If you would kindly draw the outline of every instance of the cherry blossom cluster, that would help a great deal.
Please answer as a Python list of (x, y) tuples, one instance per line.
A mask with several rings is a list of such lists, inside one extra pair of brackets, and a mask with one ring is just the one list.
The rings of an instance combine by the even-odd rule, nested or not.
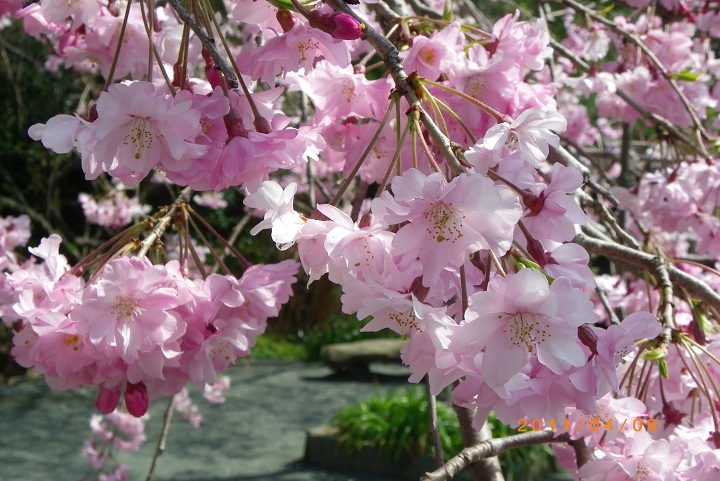
[(103, 415), (97, 414), (92, 415), (90, 419), (91, 437), (84, 442), (83, 450), (90, 465), (95, 471), (97, 481), (124, 481), (129, 479), (129, 466), (116, 460), (115, 452), (137, 452), (141, 445), (146, 441), (145, 424), (150, 416), (146, 414), (141, 417), (136, 417), (126, 412), (117, 410)]
[(86, 193), (79, 194), (78, 201), (83, 209), (83, 213), (88, 221), (90, 223), (115, 229), (126, 225), (150, 213), (151, 209), (149, 205), (139, 203), (137, 197), (128, 197), (122, 184), (118, 183), (112, 191), (104, 196), (99, 201), (94, 197)]
[(59, 254), (60, 238), (52, 234), (29, 252), (45, 262), (25, 264), (24, 269), (7, 276), (7, 282), (14, 291), (15, 301), (10, 308), (22, 325), (14, 337), (13, 355), (22, 366), (35, 368), (54, 389), (71, 389), (83, 386), (99, 386), (96, 406), (103, 413), (113, 412), (122, 396), (129, 413), (141, 417), (147, 410), (149, 401), (159, 396), (173, 396), (190, 381), (200, 389), (218, 383), (218, 374), (239, 357), (247, 355), (258, 335), (264, 333), (267, 318), (278, 315), (280, 306), (288, 300), (298, 267), (292, 260), (273, 265), (253, 265), (238, 279), (228, 275), (211, 275), (204, 279), (188, 279), (177, 260), (163, 265), (152, 265), (146, 258), (122, 256), (111, 260), (89, 282), (71, 272), (65, 257)]

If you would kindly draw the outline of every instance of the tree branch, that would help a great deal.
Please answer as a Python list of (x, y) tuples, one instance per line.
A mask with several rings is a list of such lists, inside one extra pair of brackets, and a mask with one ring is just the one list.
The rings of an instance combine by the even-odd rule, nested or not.
[[(582, 246), (590, 253), (606, 256), (611, 259), (623, 261), (633, 266), (656, 273), (656, 256), (628, 247), (615, 243), (589, 237), (579, 232), (573, 241)], [(720, 296), (703, 281), (672, 266), (667, 266), (666, 270), (670, 281), (686, 289), (689, 294), (695, 298), (708, 304), (714, 308), (720, 310)]]
[(519, 434), (503, 438), (487, 440), (473, 446), (464, 449), (456, 456), (451, 459), (441, 468), (435, 471), (427, 473), (421, 477), (421, 481), (449, 481), (463, 469), (472, 463), (485, 458), (496, 456), (505, 451), (516, 448), (526, 446), (543, 444), (551, 442), (568, 442), (570, 439), (567, 433), (555, 437), (553, 431), (534, 431)]
[(432, 139), (434, 144), (440, 151), (452, 169), (463, 169), (452, 148), (450, 141), (442, 132), (422, 106), (422, 104), (410, 82), (408, 76), (402, 66), (402, 60), (396, 47), (384, 36), (375, 30), (352, 10), (341, 0), (328, 0), (324, 2), (336, 11), (346, 13), (365, 25), (363, 37), (378, 53), (387, 67), (396, 85), (396, 90), (409, 102), (411, 109), (417, 110), (421, 120)]
[(209, 52), (217, 67), (224, 75), (233, 90), (239, 87), (238, 79), (233, 70), (221, 56), (215, 46), (214, 42), (186, 9), (180, 4), (179, 0), (169, 0), (170, 4), (184, 22), (190, 27), (200, 40), (204, 47)]

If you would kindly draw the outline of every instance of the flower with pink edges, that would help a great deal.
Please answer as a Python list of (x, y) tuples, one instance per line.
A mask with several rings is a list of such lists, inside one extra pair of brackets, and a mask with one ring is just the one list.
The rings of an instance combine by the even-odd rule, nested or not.
[(424, 269), (423, 284), (429, 287), (435, 282), (443, 269), (462, 265), (469, 254), (482, 249), (489, 249), (501, 257), (509, 250), (512, 240), (512, 231), (521, 214), (517, 197), (505, 186), (496, 186), (490, 179), (474, 173), (462, 174), (447, 183), (440, 172), (427, 176), (414, 169), (410, 169), (392, 181), (393, 195), (386, 191), (372, 202), (372, 210), (380, 222), (386, 224), (398, 224), (409, 222), (401, 227), (393, 239), (394, 254), (420, 259)]
[(510, 123), (502, 122), (489, 129), (482, 141), (483, 147), (494, 152), (495, 158), (500, 159), (506, 151), (512, 152), (519, 149), (521, 158), (533, 166), (546, 159), (551, 145), (556, 148), (559, 144), (559, 137), (553, 132), (562, 133), (567, 129), (567, 121), (557, 112), (535, 108), (529, 108)]
[(135, 185), (160, 163), (176, 167), (189, 166), (195, 158), (204, 152), (204, 147), (189, 143), (201, 132), (200, 112), (192, 108), (192, 101), (176, 102), (158, 92), (151, 82), (137, 82), (112, 84), (106, 92), (101, 93), (96, 104), (98, 117), (91, 126), (96, 141), (94, 155), (101, 162), (102, 170), (130, 185)]
[(481, 291), (470, 296), (464, 322), (460, 328), (462, 332), (461, 342), (474, 346), (477, 351), (484, 350), (484, 357), (480, 372), (483, 380), (491, 387), (500, 387), (523, 369), (533, 355), (542, 363), (556, 374), (563, 374), (571, 368), (584, 365), (586, 361), (584, 353), (579, 343), (576, 330), (581, 325), (594, 322), (595, 318), (589, 297), (581, 291), (571, 287), (569, 281), (563, 278), (557, 279), (550, 285), (544, 275), (531, 269), (521, 269), (518, 273), (510, 275), (506, 278), (496, 277), (490, 280), (487, 291)]

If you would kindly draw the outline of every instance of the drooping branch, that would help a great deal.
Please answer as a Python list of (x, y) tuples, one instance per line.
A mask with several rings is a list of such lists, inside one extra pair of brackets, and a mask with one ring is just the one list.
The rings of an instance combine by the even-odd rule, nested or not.
[(682, 91), (670, 73), (664, 65), (636, 34), (625, 30), (593, 10), (573, 0), (562, 0), (562, 2), (579, 12), (583, 13), (597, 22), (601, 23), (614, 32), (628, 40), (638, 48), (669, 83), (676, 94), (679, 98), (690, 116), (695, 128), (699, 131), (707, 138), (709, 137), (689, 100)]
[(448, 481), (469, 465), (479, 460), (497, 456), (503, 452), (512, 449), (527, 446), (543, 444), (551, 442), (567, 442), (571, 439), (567, 433), (557, 436), (551, 431), (533, 431), (503, 438), (486, 440), (475, 445), (464, 449), (457, 455), (449, 460), (443, 467), (435, 471), (427, 473), (421, 477), (421, 481)]
[(215, 46), (215, 43), (195, 20), (192, 16), (181, 4), (179, 0), (169, 0), (169, 2), (180, 18), (192, 29), (211, 56), (219, 70), (222, 72), (231, 88), (235, 89), (239, 87), (238, 79), (233, 70), (219, 53)]
[(155, 224), (152, 231), (150, 233), (141, 243), (137, 255), (141, 257), (147, 253), (151, 247), (163, 234), (173, 219), (181, 203), (188, 202), (193, 191), (187, 186), (180, 194), (173, 204), (168, 208), (166, 212)]
[(397, 90), (419, 114), (421, 120), (433, 141), (434, 145), (438, 148), (452, 169), (464, 170), (452, 148), (450, 140), (446, 137), (424, 108), (410, 81), (409, 77), (403, 68), (399, 52), (393, 43), (380, 33), (375, 30), (362, 19), (341, 0), (326, 0), (326, 4), (338, 12), (346, 13), (365, 25), (363, 37), (376, 51), (382, 59), (394, 81)]
[[(582, 246), (590, 253), (605, 256), (611, 259), (622, 261), (639, 268), (645, 269), (652, 272), (656, 272), (656, 256), (628, 247), (616, 243), (590, 237), (582, 233), (575, 236), (574, 242)], [(711, 288), (703, 281), (672, 266), (667, 266), (666, 268), (670, 281), (684, 288), (690, 295), (716, 309), (720, 309), (720, 295)]]

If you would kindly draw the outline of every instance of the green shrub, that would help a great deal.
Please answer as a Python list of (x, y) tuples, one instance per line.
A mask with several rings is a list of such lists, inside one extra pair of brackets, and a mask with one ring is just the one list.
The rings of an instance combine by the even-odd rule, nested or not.
[[(415, 387), (381, 393), (357, 404), (338, 411), (331, 421), (339, 429), (341, 446), (351, 452), (367, 447), (378, 447), (385, 456), (397, 460), (404, 455), (423, 454), (432, 454), (433, 448), (430, 433), (428, 402), (424, 389)], [(448, 457), (462, 449), (458, 421), (452, 409), (443, 403), (438, 403), (437, 409), (439, 430), (444, 456)]]
[(289, 340), (272, 334), (265, 334), (258, 337), (256, 344), (252, 349), (248, 357), (251, 359), (257, 359), (296, 360), (305, 360), (307, 357), (307, 352), (304, 346), (299, 344), (298, 341)]
[[(403, 455), (432, 454), (433, 450), (430, 429), (427, 394), (422, 387), (414, 386), (408, 388), (380, 393), (368, 399), (338, 411), (332, 419), (331, 424), (339, 429), (341, 446), (348, 452), (355, 452), (365, 447), (377, 447), (388, 459), (399, 460)], [(552, 449), (545, 444), (507, 451), (499, 456), (506, 481), (537, 481), (557, 470)], [(457, 454), (463, 449), (458, 420), (452, 408), (438, 400), (437, 407), (438, 423), (444, 460)], [(502, 424), (491, 415), (489, 420), (495, 438), (516, 434), (516, 430)]]

